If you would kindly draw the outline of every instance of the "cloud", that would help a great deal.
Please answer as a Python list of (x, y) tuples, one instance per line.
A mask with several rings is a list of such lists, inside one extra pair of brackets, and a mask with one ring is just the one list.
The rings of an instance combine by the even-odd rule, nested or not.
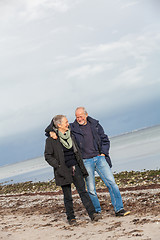
[(93, 65), (89, 64), (91, 65), (86, 65), (79, 67), (78, 67), (74, 69), (69, 72), (68, 73), (67, 79), (74, 78), (72, 77), (77, 77), (81, 79), (85, 78), (86, 79), (96, 75), (97, 74), (112, 68), (112, 65), (110, 64), (91, 64)]
[[(153, 18), (150, 25), (139, 21), (143, 17), (140, 15), (139, 19), (132, 18), (136, 10), (136, 5), (129, 7), (134, 11), (128, 21), (128, 9), (118, 10), (126, 1), (122, 4), (118, 1), (118, 6), (114, 3), (110, 4), (103, 1), (97, 6), (95, 0), (90, 13), (92, 1), (61, 0), (53, 1), (46, 0), (36, 1), (26, 0), (28, 1), (1, 1), (1, 13), (0, 18), (4, 20), (0, 24), (2, 35), (0, 42), (1, 54), (0, 62), (2, 67), (0, 80), (1, 84), (1, 97), (0, 108), (3, 114), (0, 117), (1, 124), (0, 129), (1, 137), (12, 134), (27, 131), (46, 124), (54, 114), (62, 113), (66, 114), (73, 119), (74, 108), (78, 105), (85, 105), (92, 112), (99, 114), (104, 111), (109, 117), (114, 112), (128, 108), (132, 105), (141, 102), (146, 102), (158, 95), (159, 79), (159, 68), (155, 69), (156, 63), (159, 62), (160, 42), (159, 24)], [(135, 28), (131, 29), (130, 23), (134, 19), (133, 24)], [(144, 6), (139, 3), (139, 12)], [(8, 127), (11, 123), (14, 127), (10, 128)], [(114, 35), (114, 29), (118, 29)], [(127, 15), (127, 20), (123, 17)], [(107, 15), (104, 10), (107, 9)], [(140, 29), (136, 30), (140, 25)], [(137, 2), (133, 1), (132, 4)]]
[(138, 2), (140, 1), (129, 1), (131, 2), (126, 1), (126, 3), (122, 3), (124, 4), (120, 7), (123, 9), (132, 7), (140, 3)]
[[(81, 78), (86, 78), (91, 77), (99, 73), (106, 72), (119, 68), (119, 73), (121, 74), (121, 78), (126, 79), (126, 83), (131, 77), (134, 79), (133, 82), (137, 82), (135, 78), (136, 73), (143, 73), (144, 69), (148, 67), (150, 54), (160, 50), (159, 44), (160, 40), (160, 34), (155, 32), (147, 32), (142, 35), (132, 35), (126, 36), (122, 38), (118, 41), (111, 43), (97, 45), (89, 47), (83, 47), (81, 54), (72, 58), (68, 58), (62, 61), (68, 62), (71, 67), (68, 71), (67, 79), (68, 78), (76, 77)], [(125, 62), (122, 69), (122, 61)]]
[(9, 23), (10, 19), (15, 19), (15, 20), (19, 19), (27, 21), (33, 21), (38, 19), (45, 18), (46, 14), (46, 12), (52, 12), (52, 14), (57, 13), (55, 12), (64, 13), (68, 11), (77, 4), (81, 0), (51, 0), (53, 1), (47, 0), (22, 0), (24, 1), (18, 0), (11, 0), (13, 1), (6, 0), (2, 0), (0, 4), (1, 8), (1, 18)]
[[(160, 37), (159, 33), (146, 32), (141, 35), (128, 35), (112, 43), (100, 44), (88, 47), (81, 47), (81, 53), (74, 56), (57, 56), (56, 61), (45, 66), (41, 69), (28, 69), (29, 63), (33, 59), (27, 61), (27, 65), (23, 65), (21, 69), (16, 69), (16, 65), (12, 64), (17, 78), (9, 83), (5, 82), (1, 87), (2, 91), (1, 98), (6, 99), (6, 91), (9, 100), (0, 104), (3, 111), (3, 120), (1, 117), (1, 136), (5, 135), (7, 131), (11, 133), (15, 131), (20, 132), (25, 129), (21, 126), (24, 124), (26, 130), (41, 124), (40, 118), (43, 116), (43, 122), (47, 118), (48, 114), (52, 115), (64, 112), (69, 114), (73, 114), (73, 109), (76, 105), (81, 105), (85, 104), (92, 109), (94, 104), (94, 108), (102, 111), (104, 105), (107, 105), (106, 113), (110, 114), (120, 108), (125, 108), (130, 105), (138, 103), (140, 101), (145, 101), (150, 95), (151, 84), (157, 89), (159, 78), (152, 80), (151, 75), (144, 77), (144, 73), (149, 68), (151, 55), (159, 51), (159, 47)], [(10, 123), (11, 119), (15, 127), (11, 130), (6, 130), (6, 126)], [(26, 77), (22, 78), (25, 72)], [(69, 106), (73, 106), (71, 109)]]

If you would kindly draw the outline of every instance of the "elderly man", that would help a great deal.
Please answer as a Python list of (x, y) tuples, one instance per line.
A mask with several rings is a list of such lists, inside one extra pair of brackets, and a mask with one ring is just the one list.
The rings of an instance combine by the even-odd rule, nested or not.
[[(112, 166), (111, 161), (109, 155), (110, 142), (102, 127), (97, 120), (90, 117), (84, 107), (78, 107), (75, 112), (76, 120), (70, 124), (72, 133), (82, 154), (84, 164), (89, 174), (89, 176), (85, 178), (88, 192), (97, 213), (101, 213), (101, 207), (97, 195), (95, 185), (95, 171), (97, 172), (109, 190), (110, 195), (112, 204), (114, 208), (115, 214), (117, 216), (125, 216), (131, 213), (128, 211), (124, 210), (123, 205), (122, 198), (118, 187), (115, 181), (110, 167)], [(51, 122), (50, 126), (46, 130), (46, 132), (52, 132), (53, 123)]]

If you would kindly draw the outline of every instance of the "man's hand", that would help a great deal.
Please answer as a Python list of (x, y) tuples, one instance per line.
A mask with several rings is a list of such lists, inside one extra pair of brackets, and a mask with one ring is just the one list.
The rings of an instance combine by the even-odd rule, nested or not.
[(55, 132), (49, 132), (50, 136), (51, 137), (56, 140), (58, 138)]

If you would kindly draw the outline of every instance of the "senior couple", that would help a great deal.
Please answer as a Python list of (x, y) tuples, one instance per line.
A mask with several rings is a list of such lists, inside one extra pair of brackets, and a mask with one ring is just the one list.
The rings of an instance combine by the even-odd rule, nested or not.
[[(71, 184), (74, 184), (78, 192), (83, 204), (86, 209), (88, 214), (92, 221), (98, 221), (101, 217), (101, 208), (96, 191), (95, 184), (95, 170), (104, 182), (108, 189), (110, 194), (111, 200), (116, 216), (125, 216), (129, 214), (129, 211), (124, 210), (122, 199), (119, 189), (115, 181), (111, 170), (112, 164), (109, 155), (110, 142), (102, 127), (97, 120), (90, 117), (84, 107), (78, 107), (75, 112), (76, 119), (73, 123), (69, 124), (65, 115), (56, 115), (52, 120), (50, 124), (45, 130), (48, 137), (46, 140), (45, 151), (45, 159), (54, 169), (54, 173), (56, 185), (61, 186), (63, 191), (66, 213), (69, 224), (76, 225), (76, 220), (73, 208), (73, 203), (71, 189)], [(87, 188), (86, 192), (84, 179), (85, 178)]]

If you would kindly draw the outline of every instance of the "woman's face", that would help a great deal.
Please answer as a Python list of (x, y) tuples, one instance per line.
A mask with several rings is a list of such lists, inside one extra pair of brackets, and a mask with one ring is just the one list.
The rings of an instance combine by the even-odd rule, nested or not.
[(66, 117), (63, 117), (61, 121), (61, 124), (58, 124), (58, 130), (62, 132), (63, 133), (65, 133), (68, 129), (69, 125), (68, 120)]

